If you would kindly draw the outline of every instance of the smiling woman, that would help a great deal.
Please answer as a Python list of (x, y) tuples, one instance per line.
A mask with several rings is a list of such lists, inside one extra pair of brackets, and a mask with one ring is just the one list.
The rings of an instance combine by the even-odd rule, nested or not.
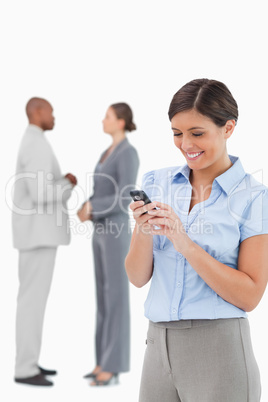
[(235, 120), (236, 123), (238, 119), (238, 106), (230, 91), (224, 83), (215, 80), (201, 79), (196, 79), (186, 84), (178, 91), (174, 95), (169, 108), (168, 114), (170, 121), (178, 113), (188, 110), (194, 109), (202, 115), (210, 118), (217, 126), (221, 127), (225, 125), (226, 121), (231, 120)]
[[(202, 115), (194, 109), (181, 112), (174, 115), (171, 120), (174, 134), (174, 142), (177, 148), (179, 148), (185, 158), (190, 169), (191, 182), (193, 187), (193, 194), (190, 209), (197, 203), (203, 201), (209, 197), (212, 183), (214, 178), (222, 174), (233, 165), (226, 150), (226, 144), (227, 140), (233, 133), (235, 126), (235, 120), (229, 120), (221, 127), (217, 126), (210, 118)], [(199, 190), (202, 188), (207, 187), (206, 198), (203, 198), (205, 192)]]
[(227, 87), (223, 83), (213, 80), (201, 79), (189, 82), (174, 95), (169, 110), (175, 145), (181, 151), (187, 162), (185, 166), (155, 170), (144, 174), (143, 188), (153, 203), (145, 205), (136, 201), (130, 205), (136, 224), (126, 262), (126, 268), (130, 281), (138, 287), (142, 287), (152, 278), (151, 285), (145, 305), (145, 315), (150, 320), (140, 392), (140, 402), (161, 402), (166, 399), (170, 402), (193, 401), (201, 400), (207, 402), (243, 401), (260, 402), (260, 376), (252, 348), (247, 313), (257, 306), (264, 293), (268, 278), (268, 189), (245, 172), (238, 157), (228, 155), (226, 144), (233, 132), (238, 118), (237, 104)]
[(226, 141), (233, 133), (238, 117), (238, 108), (235, 100), (225, 84), (214, 80), (203, 79), (201, 80), (194, 80), (182, 87), (174, 96), (170, 105), (168, 114), (172, 124), (175, 145), (179, 148), (186, 159), (194, 162), (194, 169), (203, 169), (209, 167), (209, 175), (213, 174), (215, 177), (222, 173), (231, 166), (230, 160), (226, 150)]

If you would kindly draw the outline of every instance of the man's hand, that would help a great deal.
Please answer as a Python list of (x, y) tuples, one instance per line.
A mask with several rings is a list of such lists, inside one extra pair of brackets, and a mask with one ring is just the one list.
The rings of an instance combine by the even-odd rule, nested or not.
[(66, 177), (74, 186), (77, 185), (77, 179), (73, 174), (69, 173), (65, 175), (65, 179)]

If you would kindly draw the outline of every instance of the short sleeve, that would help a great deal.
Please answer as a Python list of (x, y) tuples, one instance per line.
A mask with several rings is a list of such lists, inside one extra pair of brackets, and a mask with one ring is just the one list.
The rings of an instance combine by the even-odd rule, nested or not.
[(243, 217), (242, 223), (240, 227), (240, 233), (241, 235), (240, 240), (241, 242), (246, 239), (253, 236), (264, 234), (268, 234), (268, 189), (265, 189), (256, 195), (252, 202), (248, 206), (244, 212)]
[(155, 170), (148, 172), (143, 175), (142, 180), (142, 190), (144, 190), (150, 199), (151, 197), (153, 192), (154, 182), (154, 174)]

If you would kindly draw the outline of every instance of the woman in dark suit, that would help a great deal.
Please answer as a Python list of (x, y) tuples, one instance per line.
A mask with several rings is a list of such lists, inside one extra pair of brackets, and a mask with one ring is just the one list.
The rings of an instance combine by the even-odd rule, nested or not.
[(129, 371), (130, 337), (129, 287), (124, 265), (124, 261), (129, 249), (131, 234), (129, 222), (128, 206), (130, 202), (129, 191), (135, 185), (139, 163), (137, 151), (129, 142), (126, 136), (126, 131), (134, 131), (136, 127), (132, 120), (133, 116), (130, 107), (125, 103), (118, 103), (110, 106), (107, 111), (103, 123), (103, 131), (112, 136), (112, 145), (103, 152), (95, 169), (94, 180), (94, 193), (78, 213), (81, 220), (90, 219), (94, 224), (93, 247), (96, 283), (97, 305), (97, 316), (95, 344), (96, 348), (96, 366), (93, 371), (84, 377), (93, 379), (90, 385), (106, 385), (118, 383), (118, 373)]

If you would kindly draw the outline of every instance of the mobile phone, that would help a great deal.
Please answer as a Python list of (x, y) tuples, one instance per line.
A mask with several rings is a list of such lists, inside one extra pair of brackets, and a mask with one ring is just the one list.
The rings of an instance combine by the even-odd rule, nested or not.
[[(131, 196), (134, 201), (144, 201), (144, 203), (145, 205), (150, 203), (152, 202), (146, 193), (142, 190), (131, 190), (130, 193)], [(143, 213), (146, 214), (147, 212), (147, 211)], [(156, 209), (155, 207), (154, 209)]]

